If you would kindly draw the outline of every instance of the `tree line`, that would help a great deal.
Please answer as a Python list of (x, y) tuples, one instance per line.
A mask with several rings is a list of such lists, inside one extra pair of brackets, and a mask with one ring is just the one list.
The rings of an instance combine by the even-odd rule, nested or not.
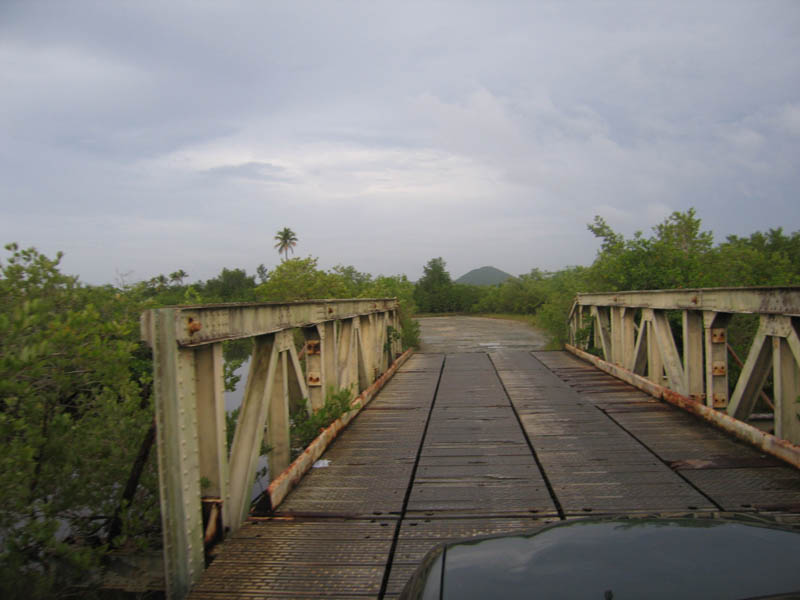
[(553, 347), (559, 347), (566, 339), (566, 318), (576, 293), (650, 289), (672, 289), (697, 287), (780, 286), (800, 284), (800, 231), (789, 234), (778, 228), (743, 237), (731, 235), (715, 246), (712, 232), (704, 231), (694, 209), (683, 212), (674, 212), (647, 235), (639, 232), (628, 238), (613, 230), (602, 217), (597, 216), (587, 227), (602, 243), (591, 266), (572, 266), (551, 273), (535, 268), (529, 272), (494, 286), (481, 286), (458, 284), (452, 281), (442, 258), (431, 259), (425, 267), (423, 276), (417, 283), (414, 296), (420, 313), (491, 313), (529, 315), (533, 323), (550, 334)]

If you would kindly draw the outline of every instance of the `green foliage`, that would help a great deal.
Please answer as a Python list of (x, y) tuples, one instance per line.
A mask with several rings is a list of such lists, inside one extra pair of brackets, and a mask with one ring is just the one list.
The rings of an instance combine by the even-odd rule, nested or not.
[[(567, 336), (566, 319), (576, 294), (580, 292), (590, 292), (647, 289), (671, 289), (693, 287), (774, 285), (795, 285), (800, 283), (800, 231), (787, 236), (780, 228), (742, 238), (730, 235), (724, 243), (714, 247), (712, 232), (704, 231), (693, 208), (684, 213), (674, 212), (665, 221), (653, 227), (653, 234), (647, 238), (639, 231), (630, 240), (616, 232), (598, 215), (587, 227), (601, 241), (601, 245), (592, 267), (569, 267), (554, 273), (545, 273), (535, 269), (528, 274), (506, 280), (502, 285), (487, 288), (472, 307), (471, 311), (495, 313), (533, 314), (535, 325), (552, 335), (551, 347), (561, 347)], [(452, 302), (447, 306), (459, 305)]]
[(357, 271), (354, 267), (338, 265), (330, 271), (325, 271), (318, 268), (317, 258), (309, 257), (304, 259), (297, 258), (286, 260), (267, 274), (266, 281), (255, 289), (256, 300), (277, 302), (312, 299), (349, 298), (355, 297), (368, 298), (389, 298), (394, 297), (398, 298), (402, 341), (404, 348), (415, 347), (419, 345), (419, 326), (411, 317), (416, 311), (414, 296), (415, 285), (404, 276), (380, 276), (373, 278), (368, 274)]
[[(0, 519), (4, 548), (0, 556), (0, 596), (56, 597), (73, 593), (75, 586), (89, 584), (91, 570), (99, 564), (109, 545), (120, 540), (107, 540), (111, 517), (120, 509), (120, 483), (129, 472), (139, 446), (152, 420), (152, 411), (145, 390), (149, 389), (149, 368), (137, 341), (137, 322), (130, 315), (138, 311), (136, 303), (110, 286), (87, 288), (57, 270), (61, 255), (52, 261), (33, 249), (21, 250), (15, 245), (8, 245), (11, 255), (0, 269), (0, 437), (4, 447), (0, 460), (0, 487), (3, 491)], [(123, 507), (123, 535), (142, 541), (158, 533), (154, 471), (150, 469), (135, 506)], [(113, 424), (114, 436), (109, 436), (109, 424)]]
[(417, 283), (414, 293), (414, 297), (418, 310), (422, 313), (460, 313), (483, 312), (486, 306), (494, 306), (497, 302), (485, 301), (487, 297), (496, 297), (497, 291), (501, 286), (476, 285), (464, 283), (453, 283), (445, 267), (445, 262), (441, 257), (430, 260), (424, 268), (424, 275)]
[(713, 286), (754, 285), (796, 285), (800, 279), (800, 231), (789, 235), (784, 234), (782, 228), (771, 229), (766, 233), (756, 232), (747, 238), (730, 236), (711, 253), (709, 272), (706, 278), (707, 285)]
[(419, 348), (421, 342), (420, 337), (420, 325), (418, 321), (412, 318), (409, 314), (405, 314), (401, 311), (400, 319), (401, 335), (401, 340), (402, 348), (405, 350), (412, 348)]
[(304, 259), (296, 258), (286, 260), (269, 272), (267, 281), (256, 288), (255, 295), (259, 301), (282, 302), (299, 300), (345, 297), (346, 283), (338, 276), (318, 269), (316, 258), (309, 257)]
[(294, 457), (300, 454), (320, 433), (337, 419), (353, 408), (351, 404), (353, 397), (352, 388), (344, 388), (336, 390), (331, 386), (327, 391), (325, 403), (321, 408), (309, 415), (307, 411), (301, 410), (293, 417), (291, 429), (291, 443)]
[(670, 289), (696, 286), (702, 284), (707, 262), (707, 257), (712, 247), (713, 239), (711, 232), (700, 232), (701, 221), (696, 216), (693, 208), (685, 213), (675, 212), (662, 223), (654, 228), (655, 235), (646, 238), (638, 231), (632, 239), (626, 240), (622, 235), (614, 232), (599, 215), (588, 227), (593, 234), (603, 240), (599, 253), (592, 267), (592, 289), (608, 291), (644, 289)]
[(432, 259), (425, 265), (423, 277), (417, 282), (414, 296), (418, 309), (425, 313), (429, 312), (438, 313), (454, 311), (453, 284), (449, 273), (445, 267), (447, 263), (440, 257)]
[(230, 302), (246, 302), (255, 300), (255, 276), (248, 276), (244, 269), (231, 269), (223, 268), (222, 272), (216, 277), (208, 280), (199, 289), (199, 293), (205, 303)]
[(373, 280), (365, 282), (360, 291), (358, 297), (370, 297), (374, 298), (393, 297), (398, 298), (401, 343), (404, 350), (419, 347), (420, 341), (420, 325), (412, 316), (417, 310), (414, 295), (415, 285), (404, 275), (397, 276), (379, 276)]

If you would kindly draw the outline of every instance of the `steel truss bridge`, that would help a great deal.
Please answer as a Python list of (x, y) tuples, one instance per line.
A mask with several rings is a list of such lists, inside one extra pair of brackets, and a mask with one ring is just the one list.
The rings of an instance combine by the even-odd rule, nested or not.
[[(423, 555), (436, 543), (467, 536), (527, 530), (560, 520), (602, 515), (701, 515), (712, 518), (737, 512), (794, 526), (800, 524), (800, 351), (800, 288), (736, 288), (579, 294), (570, 313), (567, 351), (551, 352), (515, 347), (477, 345), (468, 352), (400, 352), (398, 305), (395, 299), (326, 300), (281, 304), (228, 304), (155, 309), (142, 314), (142, 337), (153, 347), (158, 453), (167, 596), (176, 598), (395, 598)], [(231, 451), (226, 445), (222, 342), (253, 337), (253, 353)], [(313, 412), (323, 405), (327, 388), (358, 391), (347, 411), (293, 460), (289, 422), (295, 411)], [(269, 446), (270, 487), (254, 507), (251, 491), (263, 442)], [(748, 352), (740, 358), (729, 343), (729, 331), (748, 332)], [(322, 456), (324, 468), (310, 468)]]

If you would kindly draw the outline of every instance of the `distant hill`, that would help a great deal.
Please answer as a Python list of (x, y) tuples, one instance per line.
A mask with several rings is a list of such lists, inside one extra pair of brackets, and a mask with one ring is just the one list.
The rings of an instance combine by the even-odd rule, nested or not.
[(455, 280), (455, 283), (461, 284), (482, 285), (494, 285), (499, 284), (513, 276), (492, 266), (485, 266), (480, 268), (474, 269)]

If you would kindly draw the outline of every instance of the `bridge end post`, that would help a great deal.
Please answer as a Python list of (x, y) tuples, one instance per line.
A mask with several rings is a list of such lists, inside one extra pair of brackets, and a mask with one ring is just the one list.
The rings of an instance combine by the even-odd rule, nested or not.
[(178, 313), (174, 308), (152, 309), (146, 322), (149, 328), (147, 333), (153, 350), (154, 378), (153, 382), (157, 429), (157, 448), (161, 513), (163, 534), (165, 579), (168, 598), (184, 598), (202, 574), (204, 567), (203, 525), (200, 498), (196, 396), (195, 358), (193, 349), (179, 349), (177, 341)]

